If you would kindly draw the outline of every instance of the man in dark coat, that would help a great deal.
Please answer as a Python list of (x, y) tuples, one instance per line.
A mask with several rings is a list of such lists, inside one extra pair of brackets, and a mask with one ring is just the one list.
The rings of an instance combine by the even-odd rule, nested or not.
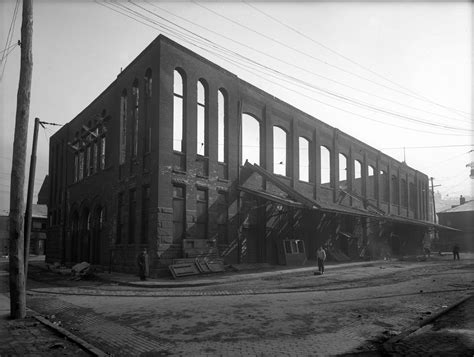
[(148, 256), (146, 248), (144, 248), (137, 258), (137, 262), (139, 270), (139, 274), (140, 280), (145, 281), (149, 274), (149, 269)]
[(453, 250), (453, 256), (454, 260), (458, 260), (460, 259), (459, 254), (459, 250), (460, 250), (458, 245), (454, 245)]

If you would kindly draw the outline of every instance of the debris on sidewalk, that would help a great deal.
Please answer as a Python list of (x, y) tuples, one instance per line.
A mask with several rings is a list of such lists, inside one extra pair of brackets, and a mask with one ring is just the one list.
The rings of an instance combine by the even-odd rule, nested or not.
[(71, 279), (74, 280), (78, 280), (83, 279), (89, 277), (93, 275), (93, 271), (91, 266), (89, 263), (85, 262), (81, 262), (81, 263), (74, 265), (71, 270)]

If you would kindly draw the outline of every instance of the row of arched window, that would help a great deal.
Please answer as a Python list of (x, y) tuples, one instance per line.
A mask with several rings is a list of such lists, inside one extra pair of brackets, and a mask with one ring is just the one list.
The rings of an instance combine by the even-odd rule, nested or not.
[[(143, 150), (145, 154), (151, 150), (151, 128), (149, 116), (152, 93), (152, 71), (149, 67), (145, 73), (143, 82), (144, 100), (140, 102), (140, 82), (136, 77), (132, 84), (131, 94), (129, 99), (129, 93), (126, 88), (122, 90), (120, 102), (120, 125), (119, 129), (120, 133), (119, 148), (119, 165), (124, 164), (127, 158), (127, 141), (130, 140), (129, 150), (131, 158), (135, 158), (138, 154), (139, 134), (139, 126), (144, 125), (144, 143)], [(131, 104), (131, 110), (128, 109)], [(131, 122), (129, 124), (129, 118)]]
[[(173, 150), (179, 152), (185, 152), (185, 138), (186, 126), (185, 113), (186, 81), (185, 72), (179, 68), (174, 69), (173, 88)], [(246, 161), (260, 165), (261, 155), (260, 151), (261, 145), (261, 124), (259, 119), (248, 113), (242, 113), (241, 140), (241, 161), (243, 165)], [(208, 129), (209, 121), (208, 86), (206, 81), (201, 78), (196, 82), (196, 111), (197, 141), (196, 154), (203, 156), (208, 156), (209, 144)], [(282, 128), (276, 125), (273, 128), (273, 173), (290, 177), (288, 161), (288, 133)], [(226, 162), (227, 152), (226, 133), (228, 100), (225, 89), (219, 88), (218, 93), (218, 162)], [(388, 188), (392, 186), (392, 203), (408, 206), (408, 187), (404, 179), (400, 180), (401, 202), (399, 201), (397, 176), (392, 176), (392, 185), (389, 186), (388, 177), (385, 171), (380, 170), (380, 182), (381, 200), (388, 202), (389, 198)], [(310, 167), (311, 163), (310, 152), (311, 141), (302, 135), (298, 139), (299, 161), (298, 180), (305, 182), (312, 181)], [(331, 150), (325, 146), (321, 146), (320, 155), (320, 178), (322, 187), (330, 187), (334, 185), (331, 181), (332, 174), (331, 157)], [(357, 193), (362, 194), (362, 163), (358, 160), (354, 160), (352, 179), (354, 179), (353, 190)], [(339, 153), (339, 179), (338, 186), (347, 189), (347, 179), (348, 165), (346, 155)], [(375, 198), (376, 194), (375, 167), (368, 165), (366, 175), (368, 182), (367, 196)]]
[[(179, 152), (185, 152), (186, 148), (184, 139), (186, 130), (185, 111), (185, 96), (186, 92), (185, 83), (185, 72), (181, 69), (175, 69), (173, 80), (173, 150)], [(196, 135), (197, 142), (196, 153), (202, 156), (208, 156), (209, 152), (209, 87), (206, 81), (202, 78), (197, 81), (196, 86), (197, 93), (196, 102), (196, 124), (197, 128)], [(218, 105), (218, 131), (218, 162), (227, 162), (227, 139), (226, 135), (227, 115), (227, 93), (224, 88), (220, 88), (217, 93)]]
[(87, 127), (82, 128), (81, 133), (77, 132), (72, 147), (75, 151), (74, 158), (74, 182), (80, 181), (87, 177), (96, 173), (100, 170), (104, 170), (106, 163), (106, 130), (103, 123), (95, 123), (93, 128), (90, 120)]

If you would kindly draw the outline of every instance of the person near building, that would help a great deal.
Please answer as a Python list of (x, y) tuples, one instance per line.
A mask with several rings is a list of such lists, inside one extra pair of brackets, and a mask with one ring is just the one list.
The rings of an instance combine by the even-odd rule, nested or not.
[(149, 267), (148, 256), (146, 248), (144, 248), (137, 258), (137, 262), (139, 271), (139, 274), (140, 280), (145, 281), (149, 274)]
[(322, 246), (320, 246), (317, 251), (317, 259), (319, 273), (322, 274), (320, 275), (324, 274), (324, 265), (326, 258), (326, 253)]
[(459, 260), (460, 258), (459, 254), (459, 250), (460, 250), (458, 245), (456, 245), (458, 244), (454, 245), (452, 252), (453, 252), (453, 259), (456, 260), (456, 259)]

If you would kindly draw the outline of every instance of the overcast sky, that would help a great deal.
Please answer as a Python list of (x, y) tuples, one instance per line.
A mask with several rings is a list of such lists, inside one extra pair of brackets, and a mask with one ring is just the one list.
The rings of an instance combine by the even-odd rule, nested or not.
[[(473, 161), (472, 77), (472, 2), (283, 2), (112, 2), (34, 0), (33, 54), (34, 58), (29, 137), (32, 135), (34, 116), (48, 122), (64, 124), (71, 120), (114, 80), (122, 67), (126, 67), (155, 37), (162, 33), (279, 98), (401, 161), (405, 146), (406, 164), (435, 178), (436, 189), (446, 196), (472, 195), (473, 187), (466, 164)], [(9, 207), (9, 187), (20, 57), (20, 48), (14, 46), (0, 55), (9, 54), (1, 63), (0, 72), (4, 71), (0, 86), (0, 210)], [(51, 127), (46, 131), (40, 128), (36, 185), (37, 192), (48, 169), (48, 139), (58, 128)], [(0, 0), (0, 50), (4, 51), (16, 1)], [(21, 0), (11, 44), (20, 39)]]

